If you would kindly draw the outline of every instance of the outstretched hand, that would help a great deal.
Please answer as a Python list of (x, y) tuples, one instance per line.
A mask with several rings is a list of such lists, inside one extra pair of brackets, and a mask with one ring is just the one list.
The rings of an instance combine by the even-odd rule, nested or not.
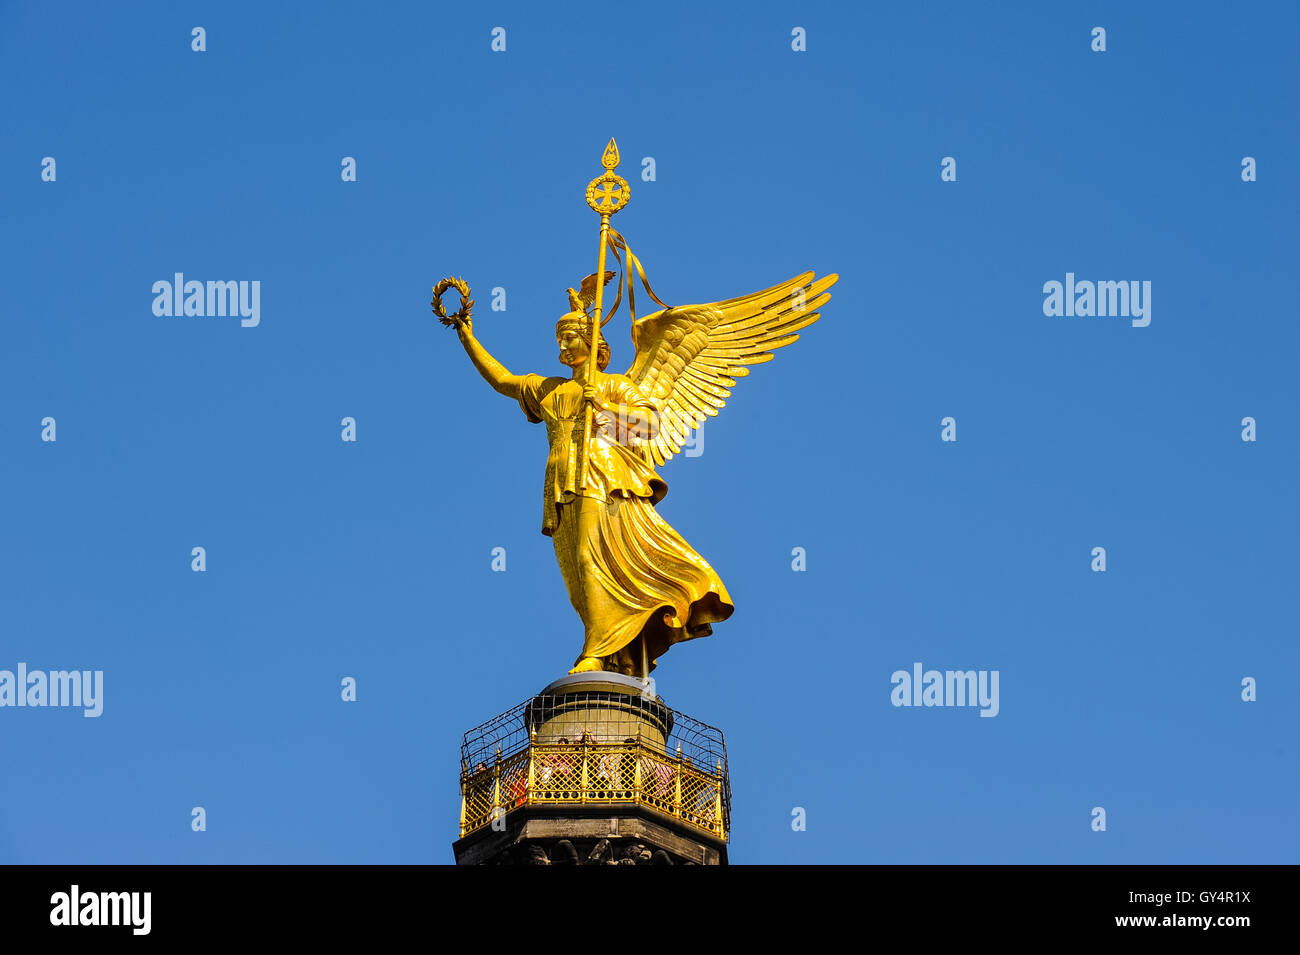
[[(439, 320), (446, 326), (450, 328), (454, 328), (460, 337), (468, 336), (472, 337), (472, 319), (468, 316), (462, 318), (457, 315), (453, 314), (445, 317), (439, 315)], [(435, 304), (434, 309), (435, 316), (439, 314)]]

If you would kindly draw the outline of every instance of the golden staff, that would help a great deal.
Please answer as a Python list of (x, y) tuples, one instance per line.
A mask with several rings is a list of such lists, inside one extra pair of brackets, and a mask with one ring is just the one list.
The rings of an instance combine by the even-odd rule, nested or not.
[[(589, 356), (584, 365), (583, 386), (595, 385), (598, 372), (596, 367), (600, 338), (605, 266), (610, 217), (625, 207), (630, 197), (630, 188), (627, 181), (614, 172), (620, 161), (617, 145), (612, 137), (601, 159), (606, 172), (589, 183), (586, 194), (587, 205), (601, 215), (601, 223), (594, 307), (591, 318)], [(587, 489), (586, 466), (588, 437), (592, 427), (594, 410), (591, 402), (584, 402), (584, 425), (580, 440), (578, 461), (580, 489)]]

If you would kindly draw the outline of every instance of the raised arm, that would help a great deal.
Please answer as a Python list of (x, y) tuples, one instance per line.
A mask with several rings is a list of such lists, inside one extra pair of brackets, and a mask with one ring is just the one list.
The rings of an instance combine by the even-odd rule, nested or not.
[(514, 375), (492, 356), (476, 339), (468, 322), (458, 322), (456, 328), (458, 337), (472, 363), (486, 381), (499, 393), (518, 400), (521, 393), (522, 376)]

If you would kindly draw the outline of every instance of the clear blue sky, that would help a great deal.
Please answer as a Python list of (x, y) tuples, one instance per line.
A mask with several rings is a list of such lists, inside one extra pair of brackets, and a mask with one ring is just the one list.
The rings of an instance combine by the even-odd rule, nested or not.
[[(581, 637), (539, 520), (545, 433), (478, 379), (453, 336), (429, 316), (429, 286), (449, 273), (473, 284), (478, 336), (513, 372), (559, 373), (552, 331), (569, 286), (594, 269), (597, 221), (581, 198), (609, 136), (617, 136), (634, 195), (617, 222), (669, 303), (711, 302), (769, 286), (807, 268), (842, 276), (821, 322), (740, 385), (695, 458), (670, 461), (662, 513), (721, 574), (738, 609), (710, 638), (673, 648), (655, 675), (669, 703), (726, 731), (734, 777), (734, 862), (1295, 862), (1300, 854), (1296, 594), (1300, 420), (1297, 373), (1296, 5), (944, 4), (841, 7), (746, 3), (544, 9), (535, 4), (6, 4), (0, 11), (5, 318), (0, 359), (0, 669), (103, 669), (105, 713), (0, 708), (0, 862), (450, 862), (461, 732), (528, 697), (570, 666)], [(1000, 712), (891, 706), (890, 675), (914, 664), (1000, 671)], [(174, 274), (261, 282), (261, 322), (154, 316), (151, 286)], [(1044, 317), (1042, 286), (1066, 276), (1152, 282), (1152, 321)], [(617, 370), (631, 362), (624, 312), (609, 328)], [(341, 417), (357, 418), (357, 443), (340, 441)], [(940, 442), (942, 417), (957, 418), (957, 443)], [(339, 700), (344, 675), (358, 680), (358, 702)], [(1258, 182), (1241, 181), (1241, 157), (1257, 158)], [(507, 28), (507, 52), (490, 52), (492, 27)], [(190, 571), (193, 546), (207, 548), (207, 573)], [(957, 182), (939, 181), (943, 156), (957, 159)], [(43, 417), (57, 418), (57, 443), (39, 440)], [(191, 807), (207, 809), (208, 831), (191, 832)], [(1107, 28), (1107, 52), (1090, 51), (1092, 27)], [(1090, 831), (1092, 807), (1107, 808), (1107, 832)], [(191, 27), (207, 29), (207, 52), (191, 52)], [(792, 27), (806, 27), (808, 52), (790, 50)], [(340, 181), (343, 156), (356, 157), (358, 181)], [(1107, 548), (1107, 572), (1089, 570), (1094, 546)], [(791, 571), (791, 548), (807, 548), (807, 572)], [(489, 310), (492, 287), (507, 289), (507, 311)], [(1241, 441), (1242, 417), (1258, 420), (1258, 441)], [(1246, 676), (1258, 679), (1258, 702), (1239, 699)], [(807, 832), (791, 831), (792, 807), (807, 810)], [(643, 156), (655, 157), (657, 181), (639, 179)], [(507, 548), (507, 572), (489, 569), (496, 546)], [(56, 182), (40, 181), (44, 156), (57, 160)]]

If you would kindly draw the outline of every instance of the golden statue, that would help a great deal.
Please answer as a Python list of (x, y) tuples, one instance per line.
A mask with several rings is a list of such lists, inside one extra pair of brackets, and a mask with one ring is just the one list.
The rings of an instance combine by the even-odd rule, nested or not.
[[(682, 450), (691, 432), (725, 405), (736, 379), (773, 357), (772, 350), (797, 341), (797, 332), (816, 321), (837, 275), (816, 279), (810, 271), (761, 292), (712, 304), (668, 307), (655, 295), (637, 258), (608, 220), (628, 203), (629, 187), (614, 171), (620, 159), (612, 139), (602, 160), (607, 171), (588, 186), (587, 203), (602, 216), (597, 272), (567, 291), (570, 310), (555, 323), (560, 362), (570, 368), (570, 377), (512, 374), (487, 352), (473, 334), (469, 288), (461, 279), (445, 279), (434, 289), (433, 311), (456, 332), (475, 368), (496, 391), (518, 401), (529, 422), (545, 422), (550, 449), (545, 472), (542, 533), (550, 536), (569, 597), (585, 628), (584, 644), (571, 673), (606, 670), (645, 677), (671, 644), (712, 633), (712, 624), (729, 618), (735, 607), (715, 570), (655, 511), (668, 489), (654, 469)], [(627, 289), (635, 359), (625, 375), (605, 374), (611, 350), (601, 334)], [(614, 306), (602, 322), (603, 288), (617, 273), (605, 270), (607, 250), (624, 266)], [(635, 273), (660, 310), (638, 320), (631, 275)], [(440, 297), (450, 287), (461, 292), (461, 310), (448, 317)]]

